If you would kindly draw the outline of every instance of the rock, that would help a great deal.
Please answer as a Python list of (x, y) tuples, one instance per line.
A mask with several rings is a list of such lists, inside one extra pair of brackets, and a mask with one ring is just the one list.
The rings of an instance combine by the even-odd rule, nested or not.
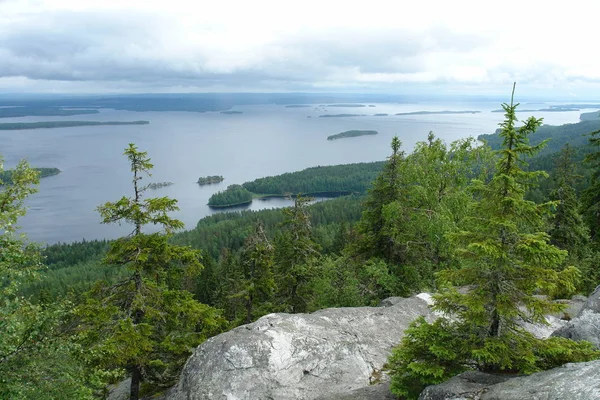
[(330, 399), (342, 399), (356, 389), (364, 388), (356, 396), (383, 388), (366, 388), (370, 384), (385, 378), (381, 371), (393, 346), (399, 342), (404, 331), (415, 318), (423, 315), (430, 321), (434, 320), (426, 301), (416, 297), (390, 300), (388, 307), (367, 307), (326, 309), (310, 314), (270, 314), (253, 323), (239, 327), (209, 339), (197, 348), (184, 367), (178, 384), (165, 395), (165, 399), (174, 400), (213, 399), (242, 400), (270, 399), (274, 400), (297, 399), (314, 399), (320, 396), (339, 396)]
[(596, 348), (600, 349), (600, 314), (592, 311), (588, 309), (583, 311), (578, 317), (570, 321), (563, 326), (552, 333), (552, 336), (562, 337), (577, 341), (584, 340), (591, 342)]
[(580, 316), (584, 311), (588, 310), (600, 314), (600, 286), (597, 286), (596, 288), (591, 295), (590, 295), (577, 316)]
[(109, 392), (106, 400), (129, 400), (130, 394), (131, 378), (128, 378), (116, 384), (109, 387)]
[(356, 389), (352, 391), (343, 393), (333, 393), (317, 397), (315, 400), (397, 400), (398, 398), (390, 392), (389, 386), (389, 382), (386, 382), (369, 386), (362, 388)]
[(509, 376), (503, 376), (488, 374), (476, 371), (467, 371), (450, 379), (442, 384), (429, 386), (419, 395), (419, 400), (454, 400), (473, 399), (477, 398), (491, 386), (499, 383), (504, 382), (510, 378)]
[[(600, 399), (600, 360), (590, 362), (566, 364), (564, 366), (526, 376), (512, 377), (492, 375), (474, 372), (465, 372), (439, 385), (427, 387), (419, 396), (419, 400), (460, 400), (467, 399), (490, 400), (567, 400), (595, 400)], [(484, 380), (490, 379), (489, 384)]]

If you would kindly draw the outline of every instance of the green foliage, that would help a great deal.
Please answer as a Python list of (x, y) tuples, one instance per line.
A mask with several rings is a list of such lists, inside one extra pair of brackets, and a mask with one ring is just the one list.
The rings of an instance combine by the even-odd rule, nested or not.
[(593, 150), (591, 153), (586, 156), (585, 160), (591, 167), (592, 173), (589, 187), (583, 192), (583, 204), (585, 211), (586, 220), (590, 228), (591, 234), (593, 241), (597, 243), (600, 231), (600, 151), (597, 150), (600, 146), (600, 128), (590, 133), (589, 143)]
[[(63, 327), (69, 303), (58, 301), (47, 304), (33, 304), (26, 298), (19, 295), (22, 286), (38, 279), (39, 272), (42, 267), (39, 250), (35, 245), (27, 243), (25, 236), (16, 234), (18, 218), (25, 214), (24, 201), (31, 194), (37, 191), (36, 185), (39, 181), (39, 173), (28, 166), (25, 162), (20, 162), (11, 173), (11, 182), (0, 187), (0, 278), (0, 371), (0, 398), (13, 399), (38, 398), (42, 399), (71, 398), (87, 399), (91, 397), (91, 392), (86, 386), (82, 365), (72, 360), (69, 355), (75, 346), (64, 335)], [(0, 176), (2, 176), (2, 164), (0, 159)]]
[(278, 303), (288, 312), (304, 312), (308, 311), (311, 284), (311, 280), (316, 276), (315, 261), (320, 255), (318, 245), (313, 241), (311, 223), (306, 207), (308, 199), (298, 196), (295, 200), (295, 206), (282, 210), (286, 218), (282, 224), (283, 230), (276, 240), (275, 262), (277, 266)]
[[(488, 371), (504, 371), (530, 373), (557, 360), (579, 361), (598, 357), (599, 353), (591, 351), (588, 344), (564, 345), (563, 341), (542, 342), (520, 328), (523, 322), (546, 324), (545, 314), (560, 311), (562, 306), (534, 295), (541, 292), (552, 293), (572, 290), (579, 271), (573, 267), (562, 267), (567, 252), (550, 244), (548, 235), (543, 231), (545, 219), (555, 202), (538, 204), (524, 199), (525, 192), (544, 172), (528, 172), (523, 170), (524, 158), (532, 155), (546, 143), (530, 146), (527, 139), (541, 124), (541, 120), (531, 117), (519, 128), (515, 128), (517, 106), (512, 104), (503, 104), (507, 119), (500, 125), (503, 146), (499, 153), (496, 170), (491, 180), (474, 179), (470, 188), (476, 200), (471, 206), (464, 226), (460, 231), (448, 233), (460, 265), (460, 269), (445, 269), (438, 274), (438, 280), (443, 289), (435, 298), (434, 309), (446, 315), (432, 325), (420, 321), (395, 353), (393, 386), (396, 393), (413, 395), (419, 387), (445, 379), (463, 369), (472, 368)], [(466, 286), (467, 290), (459, 292), (455, 286)]]
[(240, 185), (229, 185), (225, 191), (221, 191), (214, 194), (209, 198), (208, 205), (212, 207), (228, 207), (238, 205), (246, 204), (251, 202), (253, 198), (252, 193)]
[[(587, 142), (587, 134), (600, 128), (600, 120), (589, 120), (571, 124), (567, 124), (558, 126), (546, 125), (542, 126), (537, 129), (535, 137), (531, 139), (531, 145), (535, 146), (549, 139), (550, 139), (545, 148), (540, 150), (540, 155), (544, 155), (559, 152), (567, 143), (574, 147), (585, 145)], [(481, 135), (477, 138), (486, 142), (494, 150), (499, 150), (503, 145), (503, 140), (500, 134), (501, 130), (498, 130), (495, 134)]]
[(453, 266), (451, 247), (446, 235), (450, 232), (456, 231), (466, 216), (471, 198), (466, 190), (469, 180), (474, 176), (488, 176), (491, 164), (491, 155), (486, 147), (476, 147), (473, 139), (459, 140), (448, 146), (430, 132), (427, 142), (417, 142), (414, 152), (406, 157), (399, 152), (400, 142), (396, 138), (392, 145), (393, 153), (383, 171), (376, 180), (364, 204), (363, 216), (357, 227), (358, 239), (349, 248), (349, 254), (360, 259), (378, 258), (388, 263), (390, 272), (398, 278), (399, 287), (394, 290), (394, 295), (407, 294), (411, 291), (433, 286), (435, 271)]
[(244, 188), (256, 194), (262, 194), (285, 195), (299, 193), (306, 195), (315, 195), (319, 193), (345, 193), (350, 192), (365, 193), (383, 166), (383, 162), (374, 162), (370, 163), (360, 163), (329, 166), (318, 166), (295, 172), (261, 178), (243, 184)]
[[(139, 182), (153, 167), (146, 153), (139, 150), (131, 143), (125, 152), (130, 162), (133, 175), (134, 196), (130, 198), (124, 197), (113, 203), (106, 203), (98, 208), (104, 223), (127, 222), (134, 226), (133, 234), (112, 242), (104, 263), (129, 271), (127, 277), (114, 284), (99, 282), (93, 290), (89, 292), (84, 302), (77, 307), (76, 314), (79, 319), (78, 338), (84, 349), (81, 356), (88, 364), (96, 369), (98, 378), (108, 370), (126, 370), (132, 377), (130, 399), (138, 399), (140, 384), (144, 380), (153, 388), (163, 388), (173, 383), (192, 348), (222, 328), (223, 322), (215, 309), (197, 302), (189, 291), (182, 290), (201, 269), (199, 252), (188, 247), (172, 245), (168, 240), (174, 230), (182, 227), (183, 223), (168, 216), (168, 212), (177, 210), (176, 201), (166, 197), (143, 199), (144, 187), (140, 187)], [(144, 234), (141, 229), (147, 223), (160, 224), (164, 233)]]
[(345, 131), (337, 134), (328, 136), (326, 140), (334, 140), (346, 138), (356, 137), (368, 135), (377, 135), (378, 133), (377, 131), (373, 130), (348, 130), (350, 131)]
[(420, 317), (406, 331), (401, 343), (393, 351), (388, 361), (388, 367), (391, 377), (391, 391), (399, 396), (403, 396), (407, 399), (416, 399), (426, 386), (441, 383), (463, 371), (476, 369), (488, 371), (492, 365), (495, 370), (528, 374), (557, 367), (569, 362), (582, 362), (600, 358), (600, 351), (596, 350), (589, 342), (577, 342), (562, 338), (550, 338), (542, 341), (523, 331), (514, 331), (498, 337), (487, 337), (475, 334), (470, 323), (452, 322), (445, 318), (440, 318), (430, 324)]
[[(8, 185), (13, 183), (13, 174), (18, 173), (17, 170), (5, 170), (0, 172), (0, 186), (4, 185)], [(39, 178), (42, 178), (50, 176), (59, 174), (61, 171), (57, 168), (32, 168), (39, 174)]]
[(224, 178), (225, 177), (214, 175), (216, 176), (212, 176), (200, 177), (197, 182), (200, 185), (204, 185), (223, 182)]

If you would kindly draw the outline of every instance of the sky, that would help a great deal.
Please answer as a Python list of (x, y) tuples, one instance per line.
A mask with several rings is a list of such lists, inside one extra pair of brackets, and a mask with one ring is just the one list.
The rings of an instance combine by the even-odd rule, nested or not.
[(506, 0), (501, 1), (433, 0), (317, 0), (288, 1), (254, 0), (0, 0), (0, 93), (107, 93), (252, 92), (350, 92), (496, 95), (508, 93), (516, 80), (521, 94), (579, 99), (600, 99), (600, 52), (598, 45), (597, 21), (600, 16), (600, 1)]

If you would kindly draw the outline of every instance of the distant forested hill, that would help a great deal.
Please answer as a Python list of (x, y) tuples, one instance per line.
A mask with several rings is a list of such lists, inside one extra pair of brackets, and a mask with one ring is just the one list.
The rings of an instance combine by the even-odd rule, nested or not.
[[(568, 124), (557, 126), (549, 125), (545, 125), (539, 128), (537, 132), (531, 136), (530, 144), (534, 145), (539, 143), (546, 139), (551, 139), (547, 146), (539, 153), (539, 156), (557, 152), (563, 148), (565, 144), (569, 143), (572, 147), (576, 147), (587, 144), (589, 139), (589, 133), (600, 129), (600, 119), (596, 120), (585, 120), (578, 123)], [(501, 148), (501, 139), (497, 133), (480, 135), (478, 139), (484, 141), (495, 150)]]

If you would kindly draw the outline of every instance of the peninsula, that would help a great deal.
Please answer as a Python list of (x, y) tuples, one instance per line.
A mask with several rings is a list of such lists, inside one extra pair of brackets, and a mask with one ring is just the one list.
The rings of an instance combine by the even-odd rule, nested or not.
[(326, 115), (321, 115), (318, 117), (323, 118), (342, 117), (357, 117), (364, 116), (361, 114), (324, 114)]
[[(32, 168), (39, 173), (39, 178), (43, 178), (59, 174), (61, 171), (57, 168)], [(12, 181), (13, 170), (7, 170), (3, 171), (0, 171), (0, 186), (3, 184), (10, 184), (14, 181)]]
[(86, 126), (104, 126), (127, 125), (146, 125), (150, 123), (149, 121), (129, 121), (131, 122), (123, 121), (48, 121), (46, 122), (26, 122), (4, 123), (0, 123), (0, 130), (24, 130), (39, 129), (62, 128)]

